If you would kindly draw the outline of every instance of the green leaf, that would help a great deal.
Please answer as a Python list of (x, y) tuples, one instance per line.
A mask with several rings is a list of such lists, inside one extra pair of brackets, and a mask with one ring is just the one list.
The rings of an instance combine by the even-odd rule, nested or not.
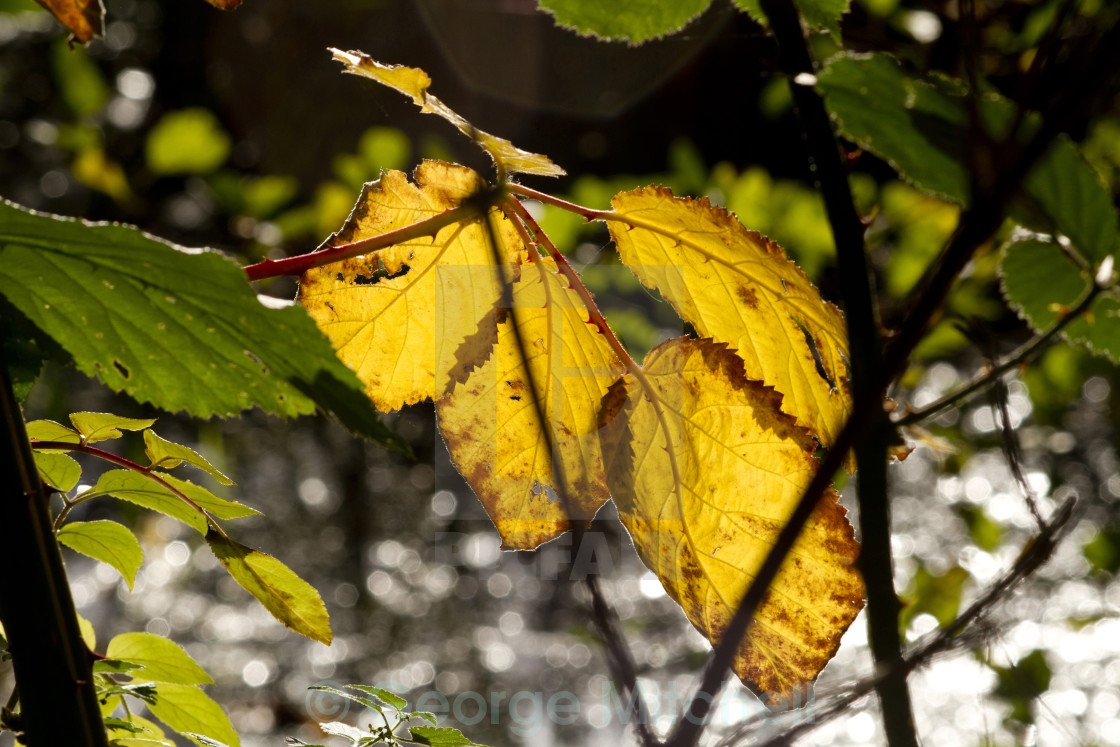
[(131, 589), (137, 572), (142, 562), (143, 554), (138, 541), (129, 529), (116, 522), (104, 520), (87, 522), (69, 522), (60, 529), (57, 536), (59, 542), (78, 552), (110, 565), (122, 575)]
[(372, 695), (398, 711), (406, 708), (408, 704), (406, 699), (396, 694), (381, 688), (366, 686), (353, 685), (352, 688)]
[(118, 438), (122, 436), (121, 429), (133, 431), (143, 430), (151, 427), (156, 419), (141, 419), (127, 418), (107, 413), (78, 412), (70, 414), (70, 419), (74, 426), (83, 437), (86, 443), (91, 443)]
[(55, 79), (63, 99), (73, 112), (80, 117), (96, 114), (109, 102), (112, 93), (97, 65), (91, 60), (88, 52), (84, 47), (67, 44), (60, 40), (53, 47), (51, 57), (55, 75)]
[(330, 735), (348, 739), (353, 744), (358, 744), (363, 737), (369, 734), (355, 727), (342, 722), (323, 722), (319, 724), (321, 730)]
[(79, 630), (84, 643), (91, 652), (96, 649), (96, 634), (93, 625), (85, 618), (78, 614)]
[[(169, 489), (144, 474), (129, 470), (111, 470), (102, 474), (89, 493), (106, 494), (164, 514), (185, 523), (204, 535), (207, 530), (206, 519)], [(239, 503), (218, 498), (204, 488), (168, 475), (158, 475), (165, 481), (181, 491), (216, 518), (231, 519), (260, 513)]]
[(1102, 183), (1096, 171), (1085, 162), (1075, 146), (1068, 139), (1062, 138), (1044, 155), (1029, 174), (1024, 186), (1035, 202), (1050, 220), (1045, 225), (1037, 225), (1039, 211), (1028, 206), (1014, 210), (1015, 218), (1025, 225), (1049, 232), (1059, 232), (1067, 236), (1080, 254), (1095, 264), (1116, 251), (1120, 238), (1116, 213), (1110, 193)]
[(75, 444), (79, 444), (81, 440), (80, 434), (70, 428), (49, 420), (36, 420), (26, 423), (26, 429), (29, 439), (41, 441), (55, 441)]
[(1112, 529), (1100, 529), (1094, 535), (1082, 548), (1083, 555), (1091, 563), (1093, 572), (1105, 572), (1114, 574), (1120, 571), (1120, 530)]
[(711, 0), (618, 0), (606, 3), (601, 0), (538, 0), (539, 7), (554, 16), (556, 24), (586, 35), (592, 35), (605, 40), (624, 40), (636, 44), (676, 32), (701, 13), (710, 5)]
[[(800, 14), (810, 28), (828, 30), (837, 40), (840, 36), (840, 28), (839, 23), (842, 15), (848, 11), (850, 4), (849, 0), (795, 0), (795, 4)], [(768, 21), (761, 8), (761, 0), (733, 0), (734, 4), (751, 16), (755, 21), (764, 25), (768, 25)]]
[[(1058, 244), (1039, 240), (1009, 242), (1003, 249), (1000, 264), (1001, 287), (1008, 304), (1037, 330), (1041, 331), (1050, 327), (1064, 310), (1076, 305), (1091, 286), (1092, 278)], [(1092, 304), (1090, 314), (1070, 323), (1062, 333), (1068, 340), (1085, 344), (1093, 352), (1107, 357), (1114, 362), (1120, 361), (1120, 300), (1110, 291), (1099, 296)]]
[(927, 81), (909, 77), (893, 59), (886, 55), (841, 55), (832, 59), (818, 78), (818, 85), (825, 95), (827, 104), (844, 136), (890, 163), (897, 171), (922, 189), (963, 204), (967, 203), (969, 180), (961, 131), (968, 121), (960, 97), (951, 97), (943, 88)]
[[(832, 59), (817, 81), (844, 136), (890, 163), (900, 174), (920, 188), (966, 206), (970, 199), (970, 175), (967, 145), (970, 141), (965, 89), (959, 82), (939, 77), (917, 77), (907, 74), (893, 58), (880, 54), (866, 55), (841, 55)], [(1055, 141), (1022, 183), (1029, 201), (1012, 206), (1011, 213), (1018, 221), (1030, 227), (1067, 236), (1081, 255), (1094, 263), (1113, 253), (1120, 242), (1120, 229), (1111, 196), (1092, 167), (1087, 164), (1064, 134)], [(1001, 138), (1014, 118), (1014, 106), (1002, 97), (986, 94), (978, 99), (980, 120), (991, 138)], [(1023, 120), (1028, 129), (1037, 124), (1037, 117), (1028, 116)]]
[(116, 674), (129, 674), (141, 668), (141, 665), (131, 662), (114, 659), (100, 659), (93, 663), (93, 673)]
[(17, 401), (24, 401), (41, 372), (44, 361), (51, 357), (51, 352), (45, 342), (50, 340), (0, 294), (0, 353), (6, 362), (9, 375)]
[(187, 174), (206, 174), (215, 170), (225, 162), (231, 150), (232, 140), (223, 130), (216, 116), (207, 109), (196, 107), (167, 113), (150, 131), (146, 143), (146, 156), (149, 169), (156, 175)]
[(144, 683), (140, 684), (111, 684), (103, 687), (104, 680), (99, 678), (97, 689), (98, 698), (103, 701), (116, 696), (137, 698), (150, 705), (156, 701), (158, 694), (156, 685)]
[(1020, 659), (1010, 667), (992, 667), (999, 679), (992, 693), (996, 697), (1002, 699), (1013, 707), (1009, 718), (1025, 724), (1033, 722), (1035, 700), (1049, 689), (1052, 673), (1043, 651), (1035, 650)]
[(193, 733), (201, 734), (234, 747), (239, 747), (240, 741), (227, 716), (218, 704), (201, 690), (193, 686), (173, 684), (159, 684), (156, 702), (148, 706), (153, 715), (171, 729), (182, 734)]
[(112, 658), (123, 660), (139, 665), (141, 669), (131, 674), (135, 681), (191, 685), (212, 684), (213, 680), (179, 645), (168, 639), (144, 632), (131, 632), (117, 635), (108, 644), (106, 655)]
[(40, 476), (44, 484), (52, 486), (61, 492), (67, 492), (77, 485), (81, 476), (81, 467), (77, 461), (65, 454), (49, 451), (34, 450), (33, 455)]
[(904, 632), (913, 619), (925, 612), (935, 617), (941, 626), (947, 625), (955, 618), (959, 609), (963, 585), (970, 577), (968, 572), (957, 565), (938, 575), (931, 574), (925, 567), (920, 565), (902, 597), (907, 603), (899, 615), (899, 626)]
[(182, 732), (183, 735), (189, 738), (193, 741), (205, 747), (231, 747), (223, 742), (211, 738), (204, 735), (191, 732)]
[(411, 728), (411, 736), (416, 742), (434, 747), (466, 747), (478, 744), (468, 739), (457, 729), (443, 727), (420, 726)]
[(314, 690), (330, 692), (339, 696), (366, 706), (380, 713), (384, 712), (381, 705), (374, 701), (330, 686), (310, 686), (308, 690)]
[(60, 345), (84, 373), (97, 377), (111, 388), (169, 411), (185, 411), (202, 418), (231, 416), (257, 405), (268, 413), (289, 417), (313, 412), (316, 404), (337, 414), (347, 427), (407, 453), (407, 444), (382, 424), (354, 374), (335, 357), (332, 347), (303, 309), (258, 298), (235, 263), (213, 250), (189, 250), (153, 239), (130, 227), (83, 222), (35, 213), (2, 201), (0, 205), (0, 292), (25, 316)]
[(131, 714), (128, 719), (104, 718), (111, 745), (122, 747), (148, 747), (152, 745), (166, 745), (170, 747), (174, 747), (173, 743), (165, 738), (163, 730), (155, 723), (145, 718)]
[(967, 524), (970, 536), (974, 543), (982, 550), (986, 552), (993, 552), (998, 548), (1002, 539), (1003, 531), (1001, 526), (990, 518), (980, 507), (967, 504), (958, 504), (953, 508)]
[(189, 448), (166, 440), (160, 437), (153, 430), (147, 430), (143, 433), (146, 448), (146, 452), (152, 467), (158, 467), (162, 469), (174, 468), (184, 461), (210, 474), (222, 485), (233, 485), (233, 481), (214, 467), (210, 462), (196, 452)]
[(434, 726), (438, 724), (438, 720), (435, 714), (430, 712), (414, 712), (408, 715), (422, 719)]
[(235, 580), (255, 597), (279, 621), (294, 631), (310, 639), (330, 645), (332, 638), (327, 610), (318, 592), (281, 562), (266, 554), (251, 549), (211, 530), (205, 537), (214, 554)]
[(261, 515), (261, 512), (238, 502), (220, 498), (207, 489), (189, 481), (181, 479), (169, 474), (155, 473), (172, 486), (183, 493), (217, 519), (229, 520), (256, 515)]

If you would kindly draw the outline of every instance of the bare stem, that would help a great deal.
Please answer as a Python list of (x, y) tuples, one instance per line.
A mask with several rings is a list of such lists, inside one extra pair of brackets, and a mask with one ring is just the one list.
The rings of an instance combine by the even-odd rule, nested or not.
[(1003, 362), (976, 376), (972, 380), (934, 402), (918, 410), (913, 411), (895, 421), (896, 425), (903, 426), (912, 425), (932, 416), (951, 406), (962, 402), (978, 391), (988, 386), (1009, 371), (1031, 360), (1063, 330), (1087, 311), (1104, 288), (1095, 282), (1079, 303), (1061, 316), (1044, 332), (1021, 346), (1006, 358)]
[(521, 195), (584, 217), (588, 221), (604, 219), (612, 212), (591, 209), (515, 183), (511, 183), (507, 185), (511, 192)]

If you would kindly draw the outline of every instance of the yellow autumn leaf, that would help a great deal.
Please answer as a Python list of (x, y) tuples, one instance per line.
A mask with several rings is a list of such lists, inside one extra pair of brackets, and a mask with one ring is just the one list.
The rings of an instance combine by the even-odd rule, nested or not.
[[(442, 396), (452, 381), (458, 359), (501, 297), (501, 280), (494, 263), (492, 238), (496, 239), (504, 264), (515, 266), (520, 262), (520, 238), (500, 210), (481, 208), (436, 233), (311, 270), (301, 276), (298, 298), (333, 344), (340, 359), (358, 374), (374, 404), (384, 412)], [(414, 171), (415, 185), (399, 171), (386, 171), (379, 181), (366, 186), (346, 223), (325, 245), (338, 246), (399, 229), (466, 203), (486, 185), (478, 174), (465, 167), (427, 160)]]
[[(437, 405), (440, 429), (455, 463), (485, 506), (507, 549), (531, 549), (566, 532), (572, 520), (588, 521), (609, 497), (596, 430), (601, 399), (624, 369), (605, 336), (589, 319), (588, 311), (550, 257), (523, 266), (521, 277), (512, 287), (513, 310), (503, 309), (494, 317), (495, 339), (488, 359)], [(534, 395), (545, 418), (543, 427)]]
[(101, 37), (104, 32), (104, 10), (100, 0), (35, 0), (50, 12), (69, 30), (73, 33), (75, 39), (82, 43), (87, 43), (96, 37)]
[(834, 442), (852, 406), (847, 381), (847, 337), (844, 319), (836, 307), (822, 300), (818, 291), (778, 245), (743, 227), (731, 212), (710, 205), (707, 199), (681, 199), (662, 187), (648, 187), (616, 195), (611, 202), (615, 211), (605, 217), (622, 259), (646, 286), (657, 289), (701, 335), (729, 345), (743, 360), (747, 377), (770, 385), (783, 396), (781, 409), (815, 434), (825, 448)]
[[(812, 436), (779, 410), (780, 396), (771, 388), (746, 377), (742, 360), (721, 343), (677, 337), (649, 351), (642, 369), (614, 385), (604, 402), (602, 437), (607, 480), (619, 514), (644, 562), (653, 570), (699, 631), (716, 644), (817, 467)], [(831, 491), (820, 503), (772, 585), (734, 659), (733, 668), (745, 684), (772, 704), (792, 703), (835, 653), (842, 634), (862, 607), (863, 585), (853, 565), (859, 550), (844, 512)]]
[(381, 64), (361, 51), (344, 52), (330, 47), (333, 58), (346, 65), (346, 72), (370, 78), (409, 96), (422, 112), (437, 114), (477, 142), (485, 149), (499, 167), (506, 172), (516, 172), (550, 176), (564, 175), (564, 171), (546, 156), (521, 150), (507, 140), (479, 130), (437, 98), (427, 92), (432, 80), (422, 69)]

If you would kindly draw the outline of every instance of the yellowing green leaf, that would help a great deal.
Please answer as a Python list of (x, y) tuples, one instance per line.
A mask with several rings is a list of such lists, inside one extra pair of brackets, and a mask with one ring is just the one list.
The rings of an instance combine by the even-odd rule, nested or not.
[(85, 618), (78, 614), (78, 623), (81, 636), (88, 649), (92, 652), (96, 647), (96, 634), (93, 625)]
[[(181, 521), (204, 535), (208, 529), (205, 517), (165, 486), (143, 474), (130, 470), (110, 470), (101, 475), (91, 493), (106, 494), (159, 512)], [(255, 510), (236, 502), (221, 499), (201, 487), (162, 473), (161, 478), (185, 494), (202, 508), (218, 519), (230, 519), (257, 514)]]
[(131, 590), (137, 572), (142, 562), (143, 554), (138, 541), (129, 529), (116, 522), (104, 520), (87, 522), (69, 522), (60, 529), (57, 536), (59, 542), (82, 554), (108, 564), (122, 574)]
[(80, 444), (81, 438), (80, 434), (67, 427), (50, 420), (37, 420), (26, 423), (26, 429), (29, 439), (41, 441), (53, 441), (76, 444)]
[(554, 176), (565, 174), (562, 169), (545, 156), (524, 151), (516, 147), (509, 141), (479, 130), (435, 97), (426, 92), (432, 81), (422, 69), (385, 65), (374, 60), (361, 51), (344, 52), (331, 48), (333, 58), (345, 64), (346, 72), (370, 78), (409, 96), (424, 113), (438, 114), (481, 145), (500, 168), (506, 171)]
[(70, 420), (81, 435), (86, 443), (95, 443), (100, 441), (118, 438), (122, 436), (121, 429), (134, 431), (149, 428), (154, 424), (155, 419), (136, 419), (122, 417), (107, 413), (79, 412), (70, 414)]
[(834, 442), (851, 408), (845, 359), (848, 354), (845, 323), (838, 309), (823, 300), (801, 270), (786, 258), (784, 251), (764, 237), (743, 227), (730, 212), (711, 206), (708, 201), (676, 198), (665, 188), (650, 187), (616, 195), (608, 225), (623, 260), (646, 286), (659, 290), (685, 320), (693, 324), (698, 334), (726, 344), (743, 359), (746, 377), (765, 383), (782, 395), (781, 409), (814, 433), (826, 448)]
[(140, 665), (142, 669), (130, 671), (129, 675), (136, 681), (193, 685), (212, 684), (213, 680), (179, 645), (166, 638), (143, 632), (130, 632), (117, 635), (110, 641), (106, 650), (106, 656)]
[(211, 530), (205, 537), (213, 553), (239, 585), (251, 593), (278, 620), (292, 630), (306, 637), (329, 645), (332, 639), (327, 611), (318, 592), (281, 562), (271, 556), (251, 549)]
[[(620, 515), (640, 555), (702, 634), (714, 643), (718, 640), (817, 467), (812, 436), (779, 410), (775, 390), (746, 378), (742, 361), (721, 344), (676, 337), (649, 351), (641, 375), (630, 375), (614, 386), (604, 403), (603, 445), (607, 480)], [(853, 565), (859, 550), (843, 511), (832, 492), (823, 498), (766, 596), (732, 664), (742, 681), (772, 703), (788, 702), (818, 675), (838, 647), (841, 635), (862, 607), (863, 585)]]
[(44, 484), (52, 486), (62, 492), (67, 492), (78, 484), (81, 476), (81, 467), (77, 461), (67, 455), (51, 451), (41, 451), (35, 450), (33, 455), (39, 474)]
[[(440, 428), (453, 460), (485, 506), (507, 549), (531, 549), (567, 531), (570, 518), (587, 522), (609, 497), (596, 430), (600, 403), (610, 385), (624, 370), (604, 335), (589, 320), (588, 312), (551, 259), (547, 259), (522, 267), (521, 279), (513, 284), (513, 310), (502, 309), (490, 323), (497, 328), (488, 359), (484, 350), (479, 351), (485, 361), (437, 405)], [(547, 434), (540, 421), (535, 397), (545, 415)], [(528, 371), (518, 336), (528, 357)]]
[[(406, 241), (378, 251), (308, 271), (301, 277), (299, 299), (335, 348), (340, 359), (357, 373), (372, 401), (383, 411), (442, 396), (451, 383), (449, 372), (461, 347), (477, 332), (480, 321), (493, 310), (501, 295), (487, 224), (480, 212), (440, 230), (435, 236)], [(415, 186), (401, 172), (387, 171), (378, 182), (367, 186), (344, 227), (327, 242), (332, 246), (350, 243), (409, 225), (461, 205), (486, 186), (479, 175), (467, 168), (428, 160), (415, 170)], [(519, 240), (511, 223), (495, 209), (488, 215), (489, 227), (498, 240), (504, 263), (517, 264), (520, 255)]]
[(153, 715), (171, 729), (181, 733), (199, 733), (234, 747), (240, 746), (239, 738), (228, 717), (217, 703), (197, 687), (177, 684), (160, 684), (157, 689), (156, 701), (148, 706)]
[(134, 714), (129, 714), (127, 719), (112, 722), (106, 721), (107, 734), (113, 747), (152, 747), (152, 745), (165, 745), (173, 747), (173, 743), (164, 738), (164, 732), (158, 725), (149, 720)]
[(233, 481), (218, 470), (206, 459), (190, 448), (165, 440), (150, 430), (146, 430), (143, 434), (146, 448), (146, 452), (152, 467), (158, 467), (164, 469), (174, 468), (183, 462), (190, 464), (206, 472), (216, 479), (221, 485), (233, 485)]
[(223, 129), (216, 116), (207, 109), (198, 107), (165, 113), (148, 134), (145, 150), (149, 169), (156, 175), (189, 174), (207, 174), (217, 169), (226, 161), (232, 148), (232, 139)]

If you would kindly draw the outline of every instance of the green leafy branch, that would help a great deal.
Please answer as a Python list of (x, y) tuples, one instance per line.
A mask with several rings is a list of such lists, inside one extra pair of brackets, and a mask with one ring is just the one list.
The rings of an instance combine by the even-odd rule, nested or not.
[[(277, 559), (243, 545), (230, 538), (218, 520), (231, 520), (261, 513), (235, 501), (221, 499), (206, 488), (163, 471), (186, 463), (203, 471), (225, 486), (234, 482), (194, 450), (159, 437), (151, 428), (155, 420), (126, 418), (104, 413), (75, 413), (70, 417), (74, 429), (46, 419), (26, 424), (40, 478), (63, 496), (64, 505), (52, 522), (59, 541), (78, 552), (108, 564), (119, 571), (131, 588), (143, 556), (138, 541), (129, 529), (113, 521), (65, 522), (75, 507), (100, 496), (111, 496), (172, 517), (204, 535), (211, 551), (239, 585), (251, 593), (280, 623), (313, 640), (329, 644), (331, 637), (328, 613), (317, 591)], [(90, 444), (122, 437), (123, 430), (142, 431), (149, 464), (144, 466)], [(73, 496), (66, 495), (79, 483), (82, 467), (64, 452), (88, 455), (122, 468), (102, 473), (95, 485)]]
[[(319, 727), (330, 735), (347, 739), (356, 747), (363, 747), (381, 744), (398, 747), (403, 744), (415, 744), (433, 747), (485, 747), (468, 739), (457, 729), (437, 726), (437, 717), (431, 712), (404, 710), (408, 704), (405, 698), (382, 688), (353, 685), (346, 688), (357, 693), (328, 686), (312, 686), (310, 690), (328, 692), (367, 707), (377, 713), (381, 721), (380, 725), (368, 724), (365, 731), (346, 724), (335, 722), (320, 722)], [(409, 735), (403, 735), (396, 733), (412, 719), (420, 719), (428, 724), (409, 727)], [(289, 736), (287, 744), (305, 747), (326, 747), (318, 744), (310, 744)]]

